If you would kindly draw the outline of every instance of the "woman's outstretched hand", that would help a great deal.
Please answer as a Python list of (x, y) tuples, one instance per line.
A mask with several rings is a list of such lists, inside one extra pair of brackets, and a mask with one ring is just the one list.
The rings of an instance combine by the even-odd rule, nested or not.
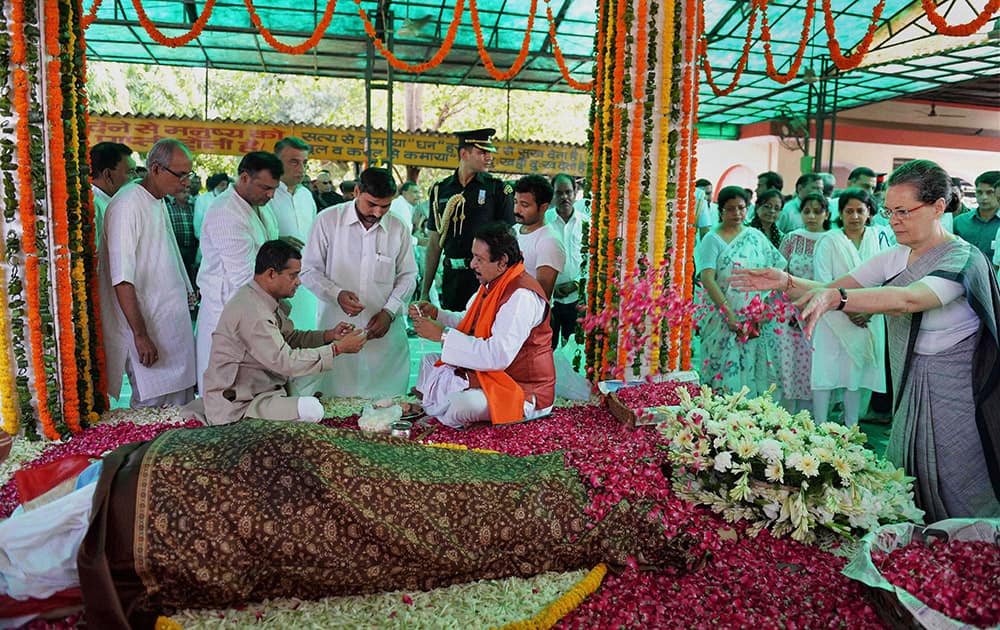
[(793, 303), (800, 311), (798, 318), (803, 325), (803, 333), (810, 340), (816, 324), (825, 313), (833, 309), (840, 304), (840, 294), (837, 288), (819, 288), (811, 290)]
[(735, 268), (729, 279), (729, 285), (733, 288), (746, 292), (755, 291), (783, 290), (787, 286), (788, 278), (786, 272), (776, 268)]

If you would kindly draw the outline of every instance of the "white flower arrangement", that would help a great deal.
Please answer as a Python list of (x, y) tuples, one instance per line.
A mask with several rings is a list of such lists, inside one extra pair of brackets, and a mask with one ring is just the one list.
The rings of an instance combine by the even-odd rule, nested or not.
[(669, 439), (668, 458), (673, 470), (673, 489), (680, 497), (709, 507), (730, 522), (748, 519), (752, 536), (767, 527), (777, 537), (787, 536), (803, 542), (814, 542), (818, 526), (851, 538), (887, 523), (922, 522), (923, 512), (913, 504), (912, 478), (864, 446), (868, 438), (856, 428), (828, 422), (817, 425), (806, 411), (793, 415), (773, 402), (769, 394), (747, 400), (747, 390), (727, 395), (715, 394), (706, 386), (694, 397), (679, 387), (680, 405), (656, 408), (656, 416), (664, 420), (657, 427)]

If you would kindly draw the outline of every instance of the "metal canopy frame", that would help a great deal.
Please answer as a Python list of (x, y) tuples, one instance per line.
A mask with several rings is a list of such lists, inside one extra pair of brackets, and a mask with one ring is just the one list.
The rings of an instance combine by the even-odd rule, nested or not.
[[(1000, 32), (996, 18), (973, 36), (961, 38), (938, 36), (923, 12), (920, 0), (888, 0), (872, 46), (861, 67), (841, 73), (830, 63), (820, 1), (817, 6), (799, 76), (785, 86), (766, 76), (759, 17), (751, 37), (750, 57), (738, 87), (729, 95), (717, 97), (703, 80), (700, 91), (699, 122), (706, 125), (743, 125), (775, 118), (780, 110), (809, 117), (814, 82), (837, 79), (835, 109), (840, 110), (883, 100), (937, 91), (936, 100), (1000, 107), (996, 76), (1000, 67)], [(339, 0), (330, 27), (315, 48), (304, 55), (289, 55), (272, 50), (252, 25), (243, 0), (218, 0), (204, 32), (189, 45), (172, 49), (155, 43), (140, 24), (131, 2), (119, 0), (100, 6), (96, 20), (85, 33), (90, 60), (131, 63), (175, 65), (350, 78), (387, 75), (389, 64), (379, 55), (369, 56), (370, 44), (354, 1)], [(441, 65), (422, 74), (396, 73), (395, 81), (571, 92), (551, 54), (552, 46), (543, 4), (539, 2), (527, 60), (518, 77), (500, 85), (483, 68), (467, 8), (452, 50)], [(442, 42), (453, 14), (454, 0), (362, 0), (361, 7), (373, 15), (378, 8), (391, 9), (385, 29), (393, 34), (392, 51), (400, 58), (414, 64), (431, 58)], [(704, 0), (709, 53), (717, 85), (727, 85), (742, 54), (751, 0)], [(571, 73), (577, 80), (589, 80), (594, 66), (594, 33), (598, 0), (550, 0), (558, 41)], [(516, 59), (528, 20), (529, 0), (478, 0), (477, 5), (487, 51), (498, 68), (507, 69)], [(253, 3), (262, 21), (279, 40), (293, 45), (309, 37), (325, 8), (324, 0), (257, 0)], [(801, 0), (769, 0), (768, 12), (775, 63), (779, 72), (787, 70), (800, 40), (805, 12)], [(203, 0), (140, 0), (147, 15), (168, 37), (184, 34), (204, 5)], [(846, 54), (861, 41), (870, 23), (875, 0), (839, 0), (834, 8), (836, 36)], [(938, 10), (952, 25), (969, 21), (986, 3), (982, 0), (942, 0)]]

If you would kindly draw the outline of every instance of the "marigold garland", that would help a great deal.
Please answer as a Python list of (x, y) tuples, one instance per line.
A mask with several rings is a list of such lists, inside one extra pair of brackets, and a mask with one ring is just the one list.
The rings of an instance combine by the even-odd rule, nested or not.
[[(13, 361), (11, 359), (13, 352), (12, 332), (9, 321), (9, 310), (3, 307), (0, 311), (0, 395), (2, 399), (0, 403), (0, 416), (2, 420), (0, 427), (5, 432), (14, 436), (18, 431), (20, 425), (17, 406), (18, 399)], [(8, 295), (6, 283), (6, 272), (0, 279), (0, 304), (8, 305)], [(5, 243), (0, 238), (0, 258), (6, 260)]]
[(839, 43), (836, 38), (833, 14), (830, 0), (823, 0), (824, 20), (825, 28), (828, 38), (828, 47), (831, 55), (831, 59), (840, 70), (848, 70), (857, 67), (863, 60), (874, 38), (875, 33), (878, 27), (878, 22), (885, 7), (885, 0), (879, 0), (873, 11), (873, 15), (865, 36), (854, 49), (854, 53), (848, 56), (843, 55)]
[(132, 0), (139, 22), (154, 41), (161, 45), (173, 48), (182, 46), (200, 36), (206, 25), (214, 7), (216, 0), (206, 0), (202, 12), (197, 20), (192, 26), (189, 32), (177, 37), (168, 37), (163, 34), (148, 17), (143, 9), (141, 0)]
[(761, 39), (764, 43), (764, 54), (766, 65), (766, 72), (771, 79), (782, 84), (786, 84), (796, 77), (801, 66), (806, 46), (808, 42), (815, 13), (815, 0), (807, 0), (804, 9), (803, 27), (798, 47), (792, 58), (788, 71), (782, 74), (777, 71), (772, 50), (772, 41), (767, 12), (767, 0), (759, 0), (761, 4)]
[(57, 297), (56, 304), (60, 372), (63, 397), (63, 417), (69, 429), (75, 433), (80, 431), (76, 360), (76, 334), (73, 321), (73, 298), (70, 268), (68, 199), (65, 136), (63, 120), (62, 64), (60, 58), (59, 35), (60, 31), (59, 0), (44, 0), (46, 52), (53, 58), (47, 63), (47, 105), (46, 112), (49, 124), (49, 174), (55, 261), (55, 272), (54, 285)]
[(488, 73), (496, 80), (502, 82), (512, 79), (520, 72), (527, 58), (530, 46), (530, 39), (537, 7), (537, 0), (531, 0), (525, 33), (520, 50), (511, 67), (505, 72), (498, 71), (486, 49), (477, 7), (476, 0), (469, 0), (470, 16), (480, 57)]
[(549, 34), (554, 56), (561, 73), (567, 84), (574, 89), (581, 91), (588, 92), (592, 90), (595, 85), (595, 81), (581, 82), (576, 80), (571, 76), (563, 54), (556, 37), (556, 27), (555, 22), (550, 5), (550, 0), (545, 0), (546, 4), (546, 15), (549, 26)]
[(537, 615), (529, 619), (505, 625), (500, 630), (547, 630), (552, 627), (568, 614), (574, 610), (591, 594), (599, 588), (607, 572), (607, 567), (604, 563), (600, 563), (566, 593)]
[[(752, 43), (752, 35), (756, 21), (757, 13), (761, 0), (756, 0), (751, 3), (746, 36), (741, 57), (734, 69), (733, 77), (729, 85), (725, 88), (720, 89), (714, 82), (711, 63), (709, 59), (707, 39), (702, 35), (696, 43), (691, 43), (692, 46), (697, 46), (698, 54), (705, 72), (705, 80), (717, 96), (724, 96), (730, 94), (736, 87), (747, 64)], [(691, 5), (695, 3), (688, 2), (686, 7), (690, 10), (698, 10), (698, 13), (687, 13), (685, 19), (694, 19), (696, 15), (700, 22), (704, 24), (704, 3), (698, 3), (697, 7)]]
[(268, 44), (279, 52), (295, 55), (302, 54), (316, 46), (322, 38), (331, 23), (337, 0), (328, 0), (324, 13), (310, 37), (300, 44), (293, 46), (285, 44), (276, 39), (269, 29), (264, 26), (257, 12), (252, 0), (244, 0), (251, 22)]
[(937, 11), (937, 6), (933, 0), (920, 0), (930, 22), (937, 30), (938, 34), (953, 36), (968, 36), (974, 34), (991, 19), (994, 14), (1000, 11), (1000, 0), (990, 0), (981, 12), (972, 20), (966, 23), (958, 25), (949, 25), (946, 21)]
[(428, 61), (417, 64), (411, 64), (401, 60), (392, 53), (378, 36), (375, 26), (371, 22), (361, 4), (361, 0), (354, 0), (358, 8), (358, 13), (363, 22), (366, 33), (372, 39), (376, 49), (395, 70), (419, 74), (436, 67), (441, 64), (450, 51), (457, 35), (457, 30), (464, 12), (464, 0), (457, 0), (451, 22), (443, 42), (433, 57)]
[(81, 21), (82, 27), (85, 29), (97, 19), (97, 13), (102, 3), (102, 0), (93, 0), (93, 3), (86, 15), (84, 15)]

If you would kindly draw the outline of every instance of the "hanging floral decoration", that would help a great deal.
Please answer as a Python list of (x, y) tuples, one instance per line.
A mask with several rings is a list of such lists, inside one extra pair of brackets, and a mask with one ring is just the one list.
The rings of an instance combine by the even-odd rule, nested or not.
[(337, 0), (328, 0), (325, 10), (313, 32), (308, 39), (300, 44), (293, 46), (285, 44), (276, 39), (269, 29), (264, 26), (257, 12), (252, 0), (244, 0), (251, 22), (268, 44), (279, 52), (296, 55), (302, 54), (315, 47), (323, 37), (332, 20)]
[(814, 2), (810, 1), (805, 4), (803, 22), (803, 27), (798, 46), (792, 58), (788, 71), (784, 73), (779, 73), (775, 65), (772, 49), (772, 40), (766, 2), (761, 5), (761, 39), (764, 44), (764, 54), (767, 74), (773, 80), (782, 84), (787, 84), (797, 76), (803, 59), (806, 46), (808, 42), (815, 13), (815, 7)]
[(932, 0), (920, 0), (930, 22), (937, 30), (939, 34), (951, 36), (967, 36), (977, 33), (1000, 9), (1000, 0), (990, 0), (979, 14), (967, 23), (958, 25), (949, 25), (945, 19), (937, 11), (936, 3)]
[(143, 8), (141, 0), (131, 0), (136, 11), (137, 17), (140, 24), (154, 41), (161, 45), (173, 48), (183, 46), (201, 35), (210, 17), (215, 4), (215, 0), (206, 0), (201, 13), (188, 32), (178, 37), (169, 37), (163, 34), (148, 17)]
[(419, 74), (436, 67), (442, 63), (449, 53), (454, 43), (464, 10), (464, 0), (457, 0), (451, 22), (444, 39), (438, 50), (428, 61), (417, 64), (411, 64), (400, 59), (393, 54), (378, 35), (376, 27), (371, 21), (363, 8), (360, 0), (354, 0), (358, 8), (358, 13), (363, 22), (366, 33), (373, 41), (375, 48), (387, 61), (393, 68), (399, 71)]
[(496, 80), (502, 82), (512, 79), (521, 71), (527, 59), (537, 6), (537, 0), (531, 0), (525, 33), (519, 52), (512, 66), (506, 72), (500, 72), (495, 66), (486, 48), (479, 17), (476, 0), (469, 0), (470, 15), (480, 57), (488, 73)]
[(102, 3), (102, 0), (94, 0), (86, 15), (83, 16), (82, 21), (83, 27), (86, 28), (97, 19), (97, 13)]
[(552, 13), (550, 4), (551, 0), (545, 0), (546, 4), (546, 15), (549, 26), (549, 35), (553, 50), (553, 54), (564, 79), (570, 87), (577, 90), (587, 92), (591, 91), (594, 86), (594, 81), (582, 82), (576, 80), (571, 76), (562, 51), (558, 43), (556, 35), (556, 24)]
[[(741, 56), (733, 71), (733, 76), (728, 86), (719, 89), (714, 80), (712, 66), (709, 59), (707, 38), (704, 34), (699, 38), (697, 46), (698, 52), (705, 74), (705, 80), (717, 96), (724, 96), (733, 92), (737, 86), (747, 65), (752, 41), (752, 37), (756, 21), (758, 10), (767, 0), (752, 0), (748, 18), (746, 35)], [(689, 19), (694, 19), (696, 15), (701, 23), (705, 23), (704, 12), (704, 3), (698, 3), (698, 13), (688, 13)], [(689, 9), (695, 9), (691, 2), (687, 4)], [(807, 0), (810, 4), (814, 0)]]
[(863, 60), (874, 38), (880, 18), (885, 6), (885, 0), (880, 0), (874, 8), (872, 18), (866, 33), (862, 40), (854, 49), (854, 53), (848, 56), (844, 55), (836, 38), (834, 19), (830, 0), (823, 0), (823, 7), (825, 19), (824, 23), (828, 39), (828, 47), (831, 55), (831, 59), (840, 70), (847, 70), (857, 67)]

